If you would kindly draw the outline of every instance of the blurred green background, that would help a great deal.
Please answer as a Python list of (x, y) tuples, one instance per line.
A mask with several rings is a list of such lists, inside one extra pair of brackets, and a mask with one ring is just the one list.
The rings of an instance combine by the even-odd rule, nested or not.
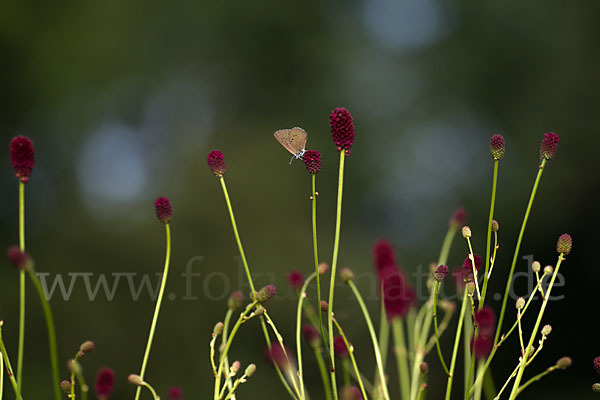
[[(40, 2), (5, 0), (0, 8), (0, 135), (6, 147), (0, 178), (0, 240), (5, 249), (17, 242), (17, 183), (9, 163), (8, 144), (12, 136), (25, 133), (35, 141), (36, 166), (27, 188), (27, 247), (37, 262), (38, 273), (88, 272), (109, 274), (123, 272), (153, 275), (162, 270), (165, 232), (154, 216), (153, 199), (168, 195), (174, 204), (172, 269), (167, 291), (176, 297), (164, 302), (146, 378), (165, 396), (169, 386), (181, 386), (186, 398), (209, 398), (213, 383), (207, 351), (213, 324), (224, 317), (227, 294), (237, 288), (249, 292), (238, 265), (236, 248), (219, 184), (206, 167), (205, 156), (214, 147), (224, 151), (227, 162), (227, 182), (257, 286), (276, 284), (280, 294), (268, 307), (289, 343), (293, 343), (295, 300), (285, 278), (290, 269), (311, 270), (310, 178), (299, 161), (288, 166), (289, 156), (271, 136), (276, 129), (301, 125), (309, 134), (308, 147), (321, 150), (324, 166), (318, 177), (320, 259), (331, 262), (338, 157), (329, 135), (328, 114), (335, 106), (345, 106), (354, 114), (356, 142), (347, 162), (340, 263), (362, 274), (372, 273), (371, 247), (376, 238), (387, 237), (395, 244), (402, 267), (410, 273), (436, 259), (450, 213), (460, 204), (468, 209), (476, 251), (483, 252), (491, 181), (490, 135), (501, 132), (508, 146), (500, 167), (496, 217), (501, 223), (501, 249), (491, 293), (503, 291), (504, 279), (539, 159), (539, 143), (548, 129), (561, 135), (560, 148), (544, 174), (521, 251), (547, 264), (555, 262), (555, 239), (564, 231), (574, 235), (574, 250), (563, 270), (567, 285), (555, 291), (566, 299), (552, 303), (543, 320), (555, 328), (532, 371), (541, 371), (565, 354), (573, 357), (574, 365), (527, 390), (521, 398), (592, 398), (591, 384), (598, 379), (590, 361), (600, 353), (596, 319), (598, 270), (592, 242), (598, 222), (597, 192), (598, 112), (600, 108), (599, 2), (476, 2), (430, 0), (197, 2), (181, 1)], [(132, 398), (134, 391), (125, 376), (139, 370), (154, 304), (145, 294), (135, 302), (124, 280), (110, 302), (102, 292), (91, 302), (80, 279), (68, 301), (53, 296), (52, 305), (59, 330), (59, 356), (65, 362), (85, 339), (95, 340), (96, 350), (82, 361), (89, 382), (99, 367), (110, 365), (118, 374), (116, 398)], [(32, 285), (28, 286), (24, 398), (51, 398), (45, 322)], [(238, 390), (241, 399), (285, 398), (286, 394), (263, 357), (264, 341), (256, 323), (245, 325), (232, 350), (232, 358), (257, 363), (258, 373)], [(353, 341), (361, 370), (372, 371), (374, 364), (367, 332), (348, 290), (340, 285), (335, 311)], [(14, 364), (16, 357), (18, 314), (18, 274), (6, 264), (0, 271), (0, 316), (5, 340)], [(500, 387), (518, 360), (518, 344), (512, 340), (492, 364), (496, 384)], [(434, 353), (430, 355), (429, 399), (440, 398), (446, 385)], [(323, 398), (315, 362), (306, 351), (307, 381), (314, 399)], [(181, 274), (190, 261), (201, 276), (192, 280), (193, 300), (181, 300), (187, 291)], [(464, 241), (455, 240), (450, 265), (459, 265), (466, 253)], [(394, 399), (398, 394), (393, 357), (388, 362)], [(378, 302), (371, 297), (368, 304), (376, 315)], [(451, 335), (443, 340), (449, 359)], [(514, 320), (511, 300), (506, 321)], [(517, 271), (526, 271), (526, 261), (519, 262)]]

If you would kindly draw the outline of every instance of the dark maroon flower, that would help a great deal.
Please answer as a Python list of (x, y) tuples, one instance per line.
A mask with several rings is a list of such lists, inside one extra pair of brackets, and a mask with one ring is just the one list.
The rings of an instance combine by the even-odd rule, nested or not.
[(387, 267), (396, 266), (396, 257), (394, 249), (392, 245), (387, 239), (382, 239), (377, 241), (373, 247), (373, 256), (375, 268), (377, 272), (378, 276), (380, 276), (382, 271)]
[(11, 246), (7, 252), (7, 256), (10, 264), (14, 267), (20, 270), (26, 268), (31, 261), (27, 253), (21, 251), (19, 247), (15, 246)]
[(458, 229), (465, 225), (467, 218), (467, 213), (465, 209), (461, 207), (458, 207), (454, 212), (450, 220), (450, 224), (452, 228)]
[(171, 387), (168, 392), (169, 400), (182, 400), (182, 390), (178, 387)]
[[(472, 254), (475, 262), (475, 267), (477, 271), (479, 271), (482, 265), (482, 260), (480, 256), (476, 254)], [(463, 268), (467, 269), (472, 271), (472, 265), (471, 261), (470, 256), (467, 256), (464, 261), (463, 264)]]
[(355, 386), (347, 386), (342, 389), (341, 393), (340, 400), (363, 400), (363, 397), (361, 392), (360, 389)]
[(448, 266), (446, 265), (441, 265), (436, 268), (436, 269), (434, 273), (434, 279), (439, 282), (445, 280), (448, 275), (449, 271)]
[(472, 348), (475, 358), (479, 360), (487, 358), (491, 351), (493, 346), (493, 336), (486, 336), (480, 335), (473, 341)]
[(459, 291), (462, 291), (465, 287), (466, 282), (473, 281), (473, 274), (472, 270), (465, 269), (463, 266), (458, 266), (453, 270), (452, 275), (454, 277), (456, 286)]
[(498, 134), (496, 134), (492, 136), (490, 143), (490, 151), (493, 158), (493, 159), (497, 161), (502, 159), (503, 156), (505, 151), (505, 141), (503, 136)]
[(406, 279), (403, 273), (396, 267), (387, 267), (380, 275), (382, 285), (382, 289), (387, 318), (391, 320), (395, 317), (403, 317), (407, 314), (415, 299), (415, 294), (412, 288), (406, 283)]
[(213, 150), (208, 154), (207, 159), (207, 163), (212, 173), (219, 178), (222, 177), (225, 172), (225, 165), (224, 154), (219, 150)]
[(336, 336), (333, 343), (334, 347), (335, 356), (341, 359), (348, 357), (349, 353), (348, 347), (347, 347), (345, 342), (342, 336)]
[(316, 150), (307, 150), (304, 154), (302, 158), (306, 168), (309, 173), (315, 175), (320, 171), (321, 167), (321, 158), (320, 153)]
[(289, 359), (291, 356), (290, 350), (286, 346), (284, 350), (278, 342), (273, 342), (270, 349), (265, 349), (265, 357), (271, 364), (276, 365), (281, 369), (286, 369), (291, 368), (291, 365)]
[(104, 367), (98, 371), (95, 383), (95, 388), (96, 394), (99, 399), (106, 400), (110, 398), (110, 396), (114, 390), (115, 380), (115, 374), (113, 370), (107, 367)]
[(160, 197), (155, 200), (155, 205), (156, 215), (159, 221), (166, 224), (171, 220), (172, 216), (172, 207), (170, 201), (167, 197)]
[(338, 151), (346, 150), (346, 155), (349, 155), (354, 139), (354, 128), (353, 119), (349, 111), (344, 108), (335, 108), (330, 114), (330, 125), (333, 139)]
[(594, 357), (593, 364), (594, 368), (597, 373), (600, 374), (600, 356), (595, 358)]
[(34, 165), (35, 157), (33, 143), (27, 136), (16, 136), (11, 140), (10, 147), (11, 162), (17, 178), (24, 183), (28, 182)]
[(304, 282), (304, 278), (302, 273), (297, 270), (293, 270), (288, 273), (287, 278), (289, 284), (296, 289), (300, 290)]
[(316, 328), (313, 325), (309, 324), (305, 324), (302, 328), (302, 334), (305, 341), (312, 347), (318, 347), (320, 344), (321, 340), (320, 335)]
[(569, 254), (572, 248), (572, 237), (568, 234), (564, 233), (566, 234), (561, 235), (558, 240), (557, 243), (557, 251), (559, 254), (561, 253), (565, 255)]
[(545, 134), (541, 145), (540, 152), (541, 157), (548, 160), (552, 159), (555, 155), (558, 146), (559, 140), (559, 136), (553, 132), (549, 132)]
[(484, 336), (493, 336), (496, 321), (496, 317), (494, 312), (492, 308), (488, 306), (484, 306), (481, 310), (477, 310), (475, 313), (475, 321), (478, 326), (479, 330), (479, 335)]

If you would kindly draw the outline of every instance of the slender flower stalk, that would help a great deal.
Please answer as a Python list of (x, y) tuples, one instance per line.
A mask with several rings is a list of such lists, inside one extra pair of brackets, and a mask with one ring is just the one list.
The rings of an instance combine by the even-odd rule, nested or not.
[(335, 235), (332, 262), (331, 278), (329, 291), (328, 308), (328, 321), (329, 343), (329, 351), (331, 366), (330, 374), (334, 400), (338, 398), (335, 374), (335, 358), (333, 342), (333, 315), (334, 297), (337, 263), (339, 247), (339, 242), (341, 223), (343, 189), (344, 167), (346, 152), (343, 148), (340, 153), (337, 206), (336, 218)]
[[(221, 345), (224, 346), (227, 341), (228, 337), (230, 321), (233, 314), (234, 308), (229, 307), (225, 317), (224, 322), (222, 336)], [(225, 384), (230, 392), (233, 388), (233, 384), (229, 378), (227, 378)], [(229, 361), (227, 355), (224, 359), (224, 366), (225, 370), (229, 370)], [(234, 400), (237, 398), (233, 392), (230, 397), (230, 398)]]
[[(321, 291), (319, 267), (318, 249), (317, 240), (317, 221), (316, 217), (317, 213), (317, 202), (316, 181), (316, 172), (311, 174), (312, 176), (312, 193), (311, 197), (312, 209), (312, 225), (313, 245), (313, 249), (315, 266), (317, 290), (318, 305), (321, 303)], [(318, 313), (319, 329), (324, 342), (327, 340), (324, 329), (321, 313)], [(305, 154), (305, 160), (309, 160), (309, 158)], [(319, 157), (319, 170), (320, 168), (320, 155)], [(315, 172), (314, 166), (311, 171)], [(314, 153), (318, 155), (318, 151)]]
[(348, 351), (349, 356), (354, 370), (356, 379), (362, 394), (364, 400), (369, 400), (362, 380), (362, 376), (358, 368), (354, 355), (354, 349), (348, 340), (342, 328), (338, 322), (334, 317), (333, 321)]
[(517, 392), (517, 397), (525, 389), (531, 384), (535, 382), (540, 380), (547, 375), (558, 369), (563, 370), (567, 369), (571, 363), (571, 359), (567, 357), (562, 357), (564, 358), (559, 359), (557, 363), (553, 366), (549, 367), (544, 371), (538, 374), (531, 378), (524, 384), (520, 386)]
[[(15, 394), (17, 394), (17, 383), (9, 357), (2, 337), (2, 331), (3, 321), (0, 320), (0, 350), (2, 358), (6, 368), (7, 373)], [(22, 397), (18, 394), (16, 398), (22, 400)], [(4, 374), (4, 370), (0, 370), (0, 374)]]
[[(557, 262), (544, 299), (541, 307), (533, 330), (530, 336), (528, 344), (519, 366), (519, 370), (515, 379), (511, 393), (510, 400), (516, 399), (519, 387), (523, 374), (525, 368), (529, 360), (529, 355), (531, 354), (533, 343), (537, 335), (550, 295), (552, 288), (562, 262), (566, 259), (564, 258), (570, 251), (570, 235), (569, 238), (569, 245), (568, 249), (557, 249), (562, 250), (559, 254)], [(560, 237), (559, 239), (559, 245), (560, 243)]]
[[(19, 318), (19, 335), (17, 359), (17, 396), (20, 396), (22, 387), (22, 373), (23, 365), (24, 343), (25, 317), (25, 282), (26, 278), (24, 269), (22, 269), (19, 274), (20, 297)], [(19, 245), (21, 252), (25, 252), (25, 183), (21, 180), (19, 183)]]
[(392, 321), (392, 330), (394, 337), (395, 353), (399, 377), (400, 389), (402, 399), (407, 400), (410, 396), (410, 383), (408, 361), (408, 353), (406, 347), (406, 342), (403, 324), (403, 319), (399, 317), (395, 317)]
[[(303, 372), (302, 354), (301, 341), (302, 312), (304, 300), (306, 297), (306, 291), (308, 286), (312, 280), (319, 275), (318, 266), (317, 267), (317, 271), (309, 276), (304, 283), (300, 291), (297, 309), (296, 328), (296, 346), (297, 350), (298, 370), (298, 379), (300, 383), (300, 392), (304, 398), (305, 395)], [(321, 320), (320, 315), (319, 316), (319, 320)]]
[(494, 342), (498, 343), (505, 313), (509, 292), (512, 282), (512, 280), (522, 241), (530, 213), (541, 178), (548, 158), (542, 156), (542, 158), (530, 197), (523, 220), (515, 248), (511, 265), (509, 272), (501, 309), (500, 313)]
[(438, 322), (437, 315), (437, 303), (439, 295), (439, 290), (440, 282), (436, 280), (434, 292), (433, 314), (434, 324), (434, 328), (436, 343), (436, 347), (439, 359), (446, 374), (449, 374), (448, 368), (444, 360), (441, 350), (439, 342)]
[(313, 349), (318, 366), (321, 377), (323, 383), (326, 400), (332, 400), (331, 388), (330, 384), (329, 377), (325, 363), (319, 347), (313, 347)]
[(484, 277), (481, 294), (481, 298), (479, 304), (479, 310), (483, 307), (487, 291), (487, 287), (489, 278), (490, 261), (491, 243), (492, 223), (494, 215), (495, 202), (496, 194), (497, 183), (498, 167), (498, 160), (495, 160), (494, 163), (492, 190), (491, 197), (487, 231), (485, 264)]
[(376, 360), (379, 380), (382, 390), (384, 399), (390, 399), (387, 386), (383, 364), (378, 341), (369, 313), (362, 296), (353, 281), (350, 278), (347, 282), (358, 302), (364, 317), (371, 339)]
[(451, 396), (452, 384), (454, 371), (456, 363), (457, 356), (463, 322), (467, 306), (468, 301), (467, 297), (468, 295), (468, 291), (465, 287), (464, 291), (460, 313), (458, 320), (457, 332), (456, 332), (449, 372), (446, 391), (445, 400), (450, 400)]
[[(143, 381), (150, 353), (155, 332), (159, 314), (166, 285), (169, 269), (171, 253), (171, 234), (169, 221), (171, 217), (171, 206), (169, 200), (166, 198), (160, 198), (156, 200), (156, 206), (157, 218), (165, 224), (166, 246), (166, 250), (163, 274), (156, 304), (144, 355), (139, 375)], [(142, 386), (138, 386), (136, 390), (135, 400), (139, 399), (141, 392)]]

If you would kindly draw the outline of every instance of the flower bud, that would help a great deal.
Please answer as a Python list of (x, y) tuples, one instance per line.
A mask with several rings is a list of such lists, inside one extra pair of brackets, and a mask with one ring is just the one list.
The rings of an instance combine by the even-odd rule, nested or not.
[(594, 357), (593, 364), (594, 368), (597, 373), (600, 374), (600, 357), (596, 357), (595, 359)]
[(107, 367), (104, 367), (98, 371), (96, 378), (95, 384), (95, 388), (96, 394), (98, 398), (107, 398), (111, 395), (114, 390), (115, 380), (115, 374), (113, 370)]
[(600, 392), (600, 383), (594, 383), (592, 386), (592, 390), (595, 392)]
[(494, 219), (491, 223), (491, 230), (494, 232), (498, 232), (499, 230), (499, 225), (498, 221)]
[(7, 252), (7, 257), (11, 265), (17, 269), (21, 270), (29, 268), (32, 264), (31, 258), (29, 256), (26, 252), (22, 252), (17, 246), (11, 246)]
[(322, 262), (318, 264), (318, 271), (320, 275), (322, 275), (326, 273), (328, 271), (329, 267), (327, 263), (326, 262)]
[(268, 285), (260, 289), (256, 294), (256, 300), (257, 302), (262, 304), (267, 302), (274, 297), (277, 291), (276, 287), (272, 285)]
[(11, 162), (16, 176), (21, 182), (26, 183), (28, 182), (34, 165), (35, 157), (33, 143), (27, 136), (16, 136), (11, 140), (10, 149)]
[(537, 273), (538, 272), (540, 271), (541, 267), (541, 265), (539, 261), (533, 261), (531, 265), (532, 271)]
[(467, 294), (472, 297), (475, 291), (475, 286), (474, 282), (470, 281), (472, 282), (468, 282), (466, 287), (467, 291)]
[(223, 322), (220, 322), (220, 321), (216, 323), (213, 329), (213, 336), (217, 336), (221, 334), (223, 330), (224, 326)]
[(429, 368), (427, 363), (426, 362), (422, 362), (419, 366), (419, 368), (422, 374), (427, 375), (429, 371)]
[(259, 305), (256, 307), (256, 311), (252, 314), (257, 317), (263, 315), (265, 313), (266, 309), (263, 307)]
[(170, 201), (167, 197), (160, 197), (155, 200), (155, 205), (156, 215), (159, 221), (166, 224), (171, 220), (172, 216), (172, 207)]
[(329, 307), (328, 303), (324, 300), (321, 300), (320, 304), (320, 308), (322, 312), (328, 312), (329, 308)]
[(472, 234), (470, 227), (465, 225), (465, 226), (462, 227), (462, 237), (466, 239), (471, 238)]
[(302, 328), (302, 332), (304, 339), (311, 347), (315, 348), (319, 346), (321, 342), (321, 338), (319, 333), (313, 325), (309, 324), (305, 324)]
[(558, 146), (559, 140), (559, 136), (553, 132), (549, 132), (544, 135), (540, 150), (540, 156), (548, 160), (552, 159), (555, 155)]
[(503, 156), (505, 151), (505, 141), (502, 135), (496, 134), (492, 136), (490, 143), (490, 151), (492, 156), (494, 160), (498, 161), (498, 160), (502, 159)]
[(135, 374), (131, 374), (128, 376), (128, 380), (131, 384), (135, 385), (140, 386), (144, 385), (145, 382), (143, 380), (139, 375)]
[(572, 360), (570, 357), (566, 357), (566, 356), (559, 359), (556, 364), (558, 368), (564, 370), (571, 366), (572, 362)]
[(441, 282), (445, 280), (448, 275), (449, 271), (448, 266), (446, 265), (441, 265), (436, 268), (436, 269), (434, 273), (434, 279), (439, 282)]
[(63, 380), (62, 382), (61, 380), (60, 386), (62, 391), (67, 394), (70, 394), (72, 386), (70, 382), (67, 380)]
[(543, 270), (545, 275), (552, 275), (554, 270), (553, 266), (549, 265), (546, 265)]
[(224, 154), (219, 150), (213, 150), (208, 154), (207, 159), (207, 163), (211, 171), (216, 177), (220, 178), (224, 175), (225, 171), (225, 165)]
[(558, 238), (557, 245), (557, 252), (560, 254), (568, 255), (570, 252), (572, 248), (572, 239), (570, 235), (565, 233)]
[(549, 336), (552, 331), (552, 329), (551, 325), (548, 324), (544, 326), (541, 331), (542, 335), (547, 336)]
[(233, 374), (237, 374), (237, 373), (241, 367), (241, 365), (240, 361), (237, 360), (233, 362), (230, 368), (230, 369)]
[(349, 356), (349, 350), (342, 336), (335, 336), (333, 345), (335, 354), (338, 358), (343, 359)]
[(90, 341), (86, 341), (80, 345), (80, 351), (81, 355), (84, 355), (94, 350), (94, 342)]
[(516, 307), (519, 311), (520, 310), (525, 306), (525, 299), (523, 297), (519, 297), (516, 302)]
[(466, 223), (467, 217), (467, 213), (465, 209), (461, 207), (458, 207), (454, 212), (450, 220), (450, 227), (457, 229), (461, 227)]
[(240, 291), (236, 291), (232, 292), (228, 300), (227, 304), (229, 309), (233, 311), (237, 310), (238, 309), (242, 306), (243, 298), (243, 293)]
[(288, 273), (287, 278), (289, 285), (298, 290), (302, 287), (304, 283), (304, 279), (303, 274), (299, 271), (297, 270), (293, 270)]
[(348, 282), (353, 280), (354, 278), (354, 274), (352, 270), (346, 267), (344, 268), (342, 268), (340, 272), (340, 277), (343, 282), (348, 283)]
[(256, 369), (256, 365), (252, 363), (247, 366), (244, 373), (247, 377), (250, 377), (255, 373)]

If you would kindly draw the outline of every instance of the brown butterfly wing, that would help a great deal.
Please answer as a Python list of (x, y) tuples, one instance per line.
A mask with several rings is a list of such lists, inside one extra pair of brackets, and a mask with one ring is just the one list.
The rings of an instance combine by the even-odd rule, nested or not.
[(289, 139), (291, 147), (295, 150), (293, 154), (296, 154), (304, 150), (307, 142), (307, 133), (303, 129), (298, 127), (295, 127), (290, 130)]

